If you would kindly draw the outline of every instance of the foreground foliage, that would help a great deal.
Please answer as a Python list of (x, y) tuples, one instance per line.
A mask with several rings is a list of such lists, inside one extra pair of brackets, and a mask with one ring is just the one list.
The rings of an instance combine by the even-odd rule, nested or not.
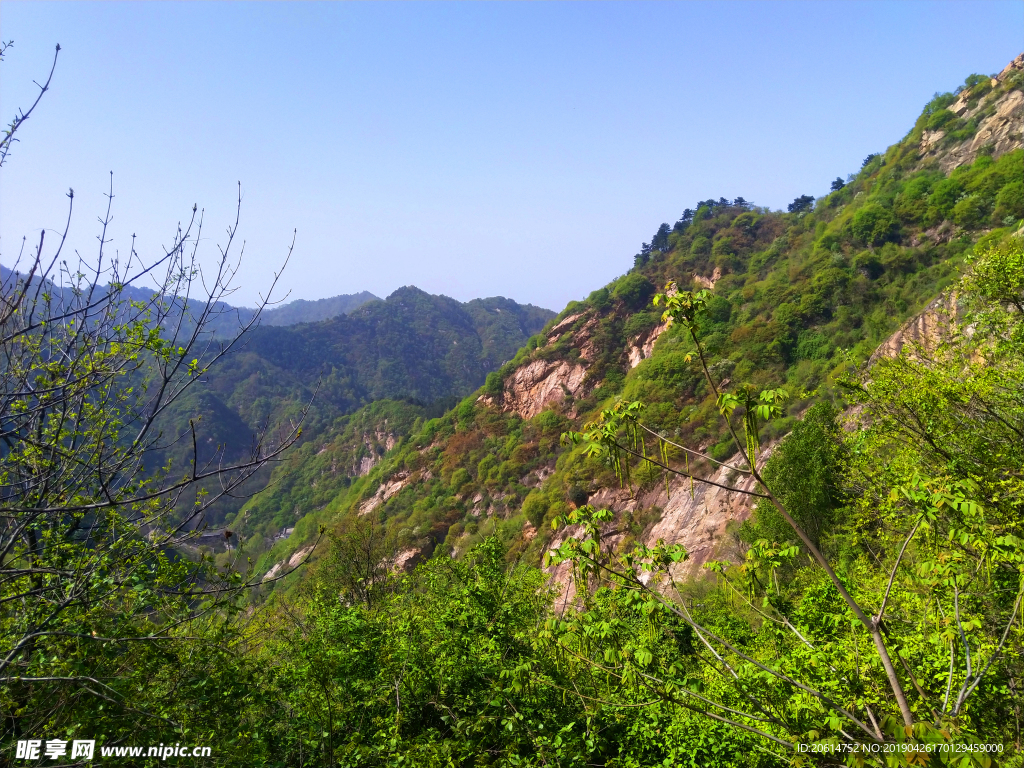
[[(1020, 515), (1024, 497), (1024, 320), (1020, 308), (1024, 285), (1021, 238), (1017, 238), (980, 252), (947, 315), (944, 335), (926, 345), (908, 345), (896, 358), (880, 360), (862, 379), (847, 382), (860, 409), (855, 431), (845, 436), (826, 403), (815, 407), (760, 473), (753, 457), (758, 421), (776, 417), (780, 391), (719, 393), (720, 411), (735, 435), (730, 417), (740, 409), (746, 445), (736, 436), (746, 469), (757, 481), (760, 499), (748, 535), (755, 537), (742, 567), (709, 562), (736, 615), (723, 624), (721, 612), (693, 606), (672, 570), (687, 554), (679, 545), (617, 551), (601, 545), (615, 516), (586, 506), (569, 514), (564, 521), (573, 527), (551, 560), (573, 563), (578, 594), (604, 590), (617, 611), (672, 616), (691, 630), (698, 648), (696, 668), (661, 660), (664, 641), (650, 642), (623, 624), (588, 658), (611, 675), (680, 706), (706, 709), (707, 715), (789, 748), (798, 743), (1001, 744), (1019, 750), (1019, 686), (1024, 592), (1024, 534)], [(612, 457), (624, 475), (632, 458), (673, 473), (664, 448), (651, 459), (636, 426), (643, 411), (634, 403), (604, 411), (584, 434), (570, 437)], [(667, 316), (689, 328), (702, 355), (697, 333), (706, 297), (683, 292), (663, 297)], [(579, 644), (607, 611), (603, 605), (553, 625), (564, 643)], [(726, 690), (709, 695), (706, 677), (712, 669)], [(939, 762), (959, 762), (961, 755), (940, 752)]]

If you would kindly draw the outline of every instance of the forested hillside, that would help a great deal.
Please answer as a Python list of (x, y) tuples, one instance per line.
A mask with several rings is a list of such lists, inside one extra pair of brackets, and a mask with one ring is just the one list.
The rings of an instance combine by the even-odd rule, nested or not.
[[(657, 471), (636, 479), (637, 488), (623, 490), (609, 467), (559, 444), (562, 432), (577, 428), (616, 399), (643, 401), (648, 427), (719, 462), (733, 457), (738, 447), (723, 424), (685, 332), (663, 323), (651, 297), (671, 280), (682, 290), (712, 290), (702, 327), (709, 368), (723, 387), (744, 383), (760, 388), (785, 387), (791, 395), (785, 417), (774, 421), (761, 436), (767, 451), (818, 398), (835, 399), (835, 376), (867, 360), (876, 348), (957, 279), (970, 252), (1004, 238), (1024, 214), (1024, 165), (1021, 148), (1021, 61), (1016, 61), (996, 81), (974, 75), (958, 94), (936, 95), (907, 136), (884, 152), (867, 157), (858, 173), (834, 181), (825, 197), (799, 196), (785, 212), (773, 212), (736, 197), (700, 200), (673, 225), (663, 224), (635, 257), (630, 272), (567, 308), (486, 381), (484, 388), (387, 456), (373, 472), (330, 500), (323, 511), (297, 525), (298, 535), (282, 551), (295, 550), (322, 522), (354, 514), (385, 484), (401, 483), (380, 509), (403, 546), (427, 555), (440, 545), (445, 553), (461, 553), (498, 530), (535, 564), (556, 537), (548, 522), (588, 497), (628, 515), (629, 539), (678, 541), (691, 549), (690, 569), (717, 554), (739, 554), (738, 526), (750, 513), (749, 499), (702, 487), (693, 497), (665, 485)], [(960, 161), (948, 176), (941, 167)]]

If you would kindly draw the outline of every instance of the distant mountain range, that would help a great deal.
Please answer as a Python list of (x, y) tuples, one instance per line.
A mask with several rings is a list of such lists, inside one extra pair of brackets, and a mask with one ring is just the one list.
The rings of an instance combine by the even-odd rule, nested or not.
[[(315, 301), (298, 300), (262, 312), (257, 326), (244, 335), (234, 352), (207, 374), (208, 386), (189, 391), (167, 411), (162, 428), (170, 448), (150, 457), (153, 468), (171, 462), (175, 468), (187, 463), (190, 446), (173, 438), (188, 431), (189, 420), (200, 419), (202, 438), (197, 448), (204, 461), (223, 447), (228, 459), (241, 458), (258, 430), (294, 423), (309, 404), (301, 441), (340, 439), (355, 412), (385, 399), (393, 403), (370, 411), (356, 423), (379, 417), (404, 434), (418, 420), (440, 414), (483, 384), (486, 376), (511, 358), (556, 315), (550, 310), (497, 297), (460, 302), (447, 296), (432, 295), (407, 285), (382, 300), (367, 291)], [(219, 337), (230, 338), (252, 319), (255, 310), (217, 303), (210, 328)], [(149, 301), (153, 290), (129, 285), (122, 294), (128, 300)], [(358, 462), (367, 453), (360, 434), (344, 443)], [(240, 502), (223, 504), (211, 522), (216, 522), (240, 506)], [(10, 269), (0, 266), (0, 279), (6, 281), (14, 275)], [(50, 286), (51, 294), (67, 290)], [(269, 472), (258, 479), (266, 483)]]
[[(382, 300), (367, 290), (353, 294), (344, 294), (317, 300), (296, 299), (278, 306), (269, 306), (261, 312), (260, 325), (285, 326), (326, 320), (348, 313), (369, 302)], [(215, 308), (218, 315), (210, 327), (219, 335), (232, 334), (251, 320), (257, 310), (246, 307), (235, 307), (223, 302), (216, 302)], [(154, 290), (130, 284), (124, 290), (124, 297), (130, 300), (149, 300), (154, 294)], [(0, 264), (0, 281), (7, 281), (14, 271)]]
[[(168, 435), (183, 434), (190, 419), (200, 417), (208, 450), (222, 444), (230, 454), (246, 451), (252, 434), (268, 423), (272, 428), (297, 421), (305, 405), (311, 404), (303, 428), (303, 441), (332, 439), (347, 423), (349, 414), (383, 399), (403, 402), (403, 413), (410, 419), (439, 414), (483, 384), (486, 376), (507, 361), (556, 314), (552, 311), (500, 297), (461, 302), (407, 285), (383, 300), (374, 298), (329, 319), (285, 325), (283, 310), (292, 311), (291, 317), (309, 317), (327, 313), (370, 294), (286, 305), (261, 317), (261, 325), (246, 334), (237, 350), (208, 374), (208, 385), (177, 402), (164, 427)], [(227, 335), (250, 310), (227, 310), (217, 321)], [(169, 458), (180, 464), (186, 458), (171, 451)], [(228, 513), (233, 505), (226, 506), (217, 517)]]
[(261, 320), (263, 325), (282, 326), (327, 320), (350, 312), (371, 301), (381, 301), (379, 297), (367, 291), (363, 291), (355, 294), (345, 294), (317, 300), (296, 299), (281, 306), (264, 310)]

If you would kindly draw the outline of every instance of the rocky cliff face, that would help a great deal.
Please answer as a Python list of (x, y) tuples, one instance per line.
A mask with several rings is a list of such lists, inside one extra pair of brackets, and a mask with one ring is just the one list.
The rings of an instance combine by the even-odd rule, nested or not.
[(567, 397), (571, 397), (580, 391), (586, 374), (586, 367), (582, 364), (574, 364), (564, 361), (536, 360), (521, 368), (517, 369), (505, 384), (502, 401), (502, 409), (506, 412), (515, 413), (524, 419), (531, 419), (550, 406), (560, 403)]
[[(924, 131), (921, 141), (921, 165), (935, 163), (946, 174), (959, 166), (971, 163), (983, 152), (996, 158), (1022, 146), (1022, 132), (1024, 128), (1024, 93), (1017, 89), (1004, 90), (999, 87), (1024, 70), (1024, 52), (1007, 65), (999, 75), (988, 83), (963, 91), (947, 109), (963, 121), (978, 119), (977, 129), (973, 136), (965, 140), (951, 143), (946, 141), (947, 130)], [(978, 96), (980, 90), (987, 91)]]
[(957, 312), (955, 295), (944, 293), (932, 301), (920, 312), (908, 320), (882, 344), (874, 352), (869, 358), (868, 367), (881, 357), (897, 357), (905, 347), (911, 346), (916, 351), (926, 353), (934, 349), (940, 344)]
[[(750, 516), (756, 499), (750, 492), (756, 491), (756, 483), (748, 473), (737, 471), (741, 461), (738, 453), (707, 478), (715, 485), (673, 477), (667, 490), (663, 483), (646, 492), (631, 495), (629, 490), (615, 487), (601, 488), (588, 502), (598, 508), (615, 511), (620, 519), (626, 515), (634, 516), (648, 510), (655, 510), (657, 518), (639, 538), (646, 545), (653, 546), (660, 542), (683, 545), (688, 554), (687, 559), (671, 568), (673, 577), (681, 582), (702, 576), (704, 564), (712, 560), (740, 561), (745, 548), (736, 535), (737, 526)], [(569, 567), (564, 564), (548, 569), (552, 583), (561, 589), (561, 602), (571, 602), (574, 594)], [(602, 532), (603, 546), (615, 548), (626, 538), (619, 522), (608, 524)], [(579, 533), (576, 528), (570, 527), (562, 530), (549, 547), (556, 548), (568, 538)], [(771, 444), (763, 450), (757, 461), (759, 469), (763, 467), (775, 446)]]

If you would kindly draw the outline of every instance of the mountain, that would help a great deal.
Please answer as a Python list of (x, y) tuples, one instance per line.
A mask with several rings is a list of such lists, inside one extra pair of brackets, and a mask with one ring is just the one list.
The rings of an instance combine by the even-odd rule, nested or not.
[(666, 487), (660, 473), (634, 478), (632, 487), (622, 488), (611, 467), (559, 442), (561, 433), (579, 428), (618, 399), (644, 401), (646, 423), (671, 440), (725, 462), (737, 449), (720, 419), (689, 340), (679, 327), (666, 328), (650, 298), (671, 280), (682, 289), (708, 288), (711, 294), (702, 328), (712, 374), (727, 389), (747, 382), (758, 388), (785, 387), (794, 394), (786, 414), (762, 432), (762, 461), (816, 399), (834, 397), (836, 376), (852, 364), (864, 364), (873, 352), (957, 279), (976, 246), (1004, 238), (1024, 215), (1024, 152), (1021, 140), (1024, 55), (994, 78), (972, 76), (958, 92), (934, 97), (903, 141), (865, 159), (861, 169), (819, 199), (802, 194), (783, 213), (756, 206), (740, 198), (700, 200), (673, 225), (663, 224), (623, 276), (563, 310), (459, 406), (401, 438), (366, 474), (356, 475), (310, 509), (279, 495), (274, 502), (278, 509), (295, 509), (294, 532), (263, 557), (265, 569), (307, 546), (318, 526), (374, 512), (403, 544), (403, 563), (440, 551), (458, 554), (496, 532), (512, 543), (509, 555), (539, 564), (543, 553), (561, 540), (548, 523), (585, 500), (616, 512), (615, 543), (664, 541), (683, 544), (691, 555), (683, 571), (691, 574), (710, 558), (737, 558), (744, 548), (737, 532), (752, 510), (748, 497), (673, 481)]
[[(176, 439), (188, 433), (190, 420), (201, 424), (200, 457), (206, 462), (222, 450), (227, 460), (240, 459), (249, 448), (254, 434), (269, 426), (270, 432), (297, 422), (308, 405), (302, 440), (317, 438), (332, 445), (350, 429), (347, 416), (372, 403), (386, 399), (390, 404), (367, 412), (354, 423), (398, 410), (404, 416), (379, 425), (393, 435), (406, 434), (414, 418), (435, 416), (483, 383), (487, 375), (515, 355), (516, 351), (554, 315), (553, 311), (496, 296), (464, 303), (407, 285), (382, 300), (367, 292), (310, 302), (300, 300), (262, 311), (258, 325), (247, 332), (227, 359), (207, 373), (205, 388), (189, 390), (168, 409), (160, 424), (167, 447), (148, 456), (152, 471), (170, 462), (173, 467), (185, 466), (190, 459), (191, 441)], [(217, 302), (207, 326), (217, 339), (235, 337), (256, 311)], [(218, 502), (207, 522), (218, 523), (238, 510), (242, 499)], [(136, 302), (152, 301), (154, 290), (130, 284), (122, 288), (122, 299)], [(174, 297), (165, 326), (176, 325), (183, 309), (189, 328), (190, 304)], [(48, 284), (48, 292), (68, 301), (77, 301), (72, 290)], [(250, 483), (250, 492), (265, 486), (270, 474), (267, 469)], [(0, 281), (19, 278), (13, 271), (0, 265)]]
[[(366, 290), (355, 294), (345, 294), (313, 301), (298, 299), (279, 306), (269, 306), (261, 312), (260, 325), (283, 326), (325, 320), (350, 312), (371, 301), (380, 301), (378, 297)], [(237, 333), (239, 327), (251, 321), (257, 310), (250, 308), (232, 306), (224, 302), (217, 302), (213, 305), (214, 317), (208, 327), (224, 337)], [(124, 298), (131, 301), (150, 301), (154, 295), (153, 289), (133, 284), (122, 287)], [(0, 264), (0, 281), (5, 282), (15, 274), (11, 269)], [(63, 293), (63, 289), (50, 284), (51, 293)], [(176, 299), (173, 306), (180, 308), (181, 302)], [(172, 312), (172, 317), (178, 316)]]
[[(371, 301), (381, 301), (378, 297), (366, 290), (355, 294), (345, 294), (318, 300), (309, 300), (297, 299), (279, 306), (268, 306), (261, 311), (259, 321), (259, 326), (286, 326), (326, 320), (349, 313)], [(224, 304), (218, 304), (216, 315), (207, 326), (218, 335), (227, 338), (238, 333), (239, 328), (251, 321), (255, 314), (255, 309), (244, 307), (234, 307)]]
[[(371, 302), (354, 311), (323, 322), (284, 327), (262, 327), (254, 333), (247, 349), (272, 366), (289, 371), (309, 385), (324, 371), (327, 398), (340, 405), (396, 397), (409, 397), (428, 402), (454, 394), (465, 394), (481, 384), (487, 374), (512, 357), (523, 342), (552, 316), (552, 312), (502, 298), (480, 299), (464, 304), (444, 296), (433, 296), (409, 285), (397, 290), (384, 301)], [(332, 377), (344, 373), (345, 383), (336, 385)]]
[[(1021, 764), (1020, 682), (1024, 668), (1024, 214), (1023, 57), (998, 77), (971, 76), (957, 92), (934, 97), (907, 136), (818, 199), (799, 194), (783, 213), (724, 196), (700, 201), (623, 262), (625, 274), (554, 316), (501, 298), (462, 303), (409, 288), (327, 321), (258, 329), (215, 370), (189, 365), (207, 386), (190, 391), (161, 426), (215, 463), (221, 443), (239, 450), (256, 425), (289, 426), (308, 407), (302, 439), (249, 488), (259, 492), (241, 508), (224, 506), (230, 530), (202, 532), (179, 546), (163, 535), (175, 523), (155, 494), (181, 476), (180, 457), (168, 446), (169, 478), (148, 476), (129, 444), (141, 419), (134, 401), (164, 347), (155, 331), (107, 315), (97, 334), (78, 332), (91, 319), (50, 314), (39, 334), (12, 315), (6, 347), (4, 462), (4, 740), (38, 763), (43, 733), (85, 734), (103, 755), (134, 755), (174, 733), (186, 740), (160, 752), (203, 757), (217, 766), (518, 766), (696, 766), (761, 768), (843, 762), (908, 766), (929, 763)], [(63, 738), (47, 741), (47, 753), (67, 753)], [(31, 318), (17, 295), (7, 307)]]
[(346, 314), (371, 301), (380, 300), (376, 295), (366, 291), (355, 294), (345, 294), (318, 300), (309, 300), (297, 299), (280, 306), (263, 311), (261, 322), (267, 325), (280, 326), (327, 320), (340, 315)]
[[(396, 438), (407, 434), (415, 419), (435, 416), (484, 383), (485, 377), (512, 357), (527, 339), (555, 315), (552, 311), (498, 297), (461, 302), (407, 285), (383, 300), (375, 300), (328, 320), (286, 326), (262, 325), (249, 332), (228, 359), (210, 371), (201, 397), (191, 395), (175, 405), (164, 426), (169, 435), (183, 434), (190, 420), (200, 417), (212, 446), (224, 445), (229, 457), (247, 448), (252, 434), (266, 425), (272, 429), (297, 422), (305, 406), (309, 406), (301, 440), (333, 445), (344, 438), (351, 424), (393, 415), (391, 422), (378, 425)], [(158, 460), (186, 461), (187, 440)], [(221, 505), (213, 523), (235, 514), (240, 502)], [(392, 404), (351, 416), (369, 405), (384, 400)], [(286, 518), (275, 529), (260, 528), (270, 538), (278, 533)], [(294, 523), (294, 508), (309, 509), (290, 501), (288, 509)], [(280, 519), (275, 508), (266, 515)], [(350, 466), (347, 454), (342, 466)], [(267, 482), (264, 474), (257, 485)]]

